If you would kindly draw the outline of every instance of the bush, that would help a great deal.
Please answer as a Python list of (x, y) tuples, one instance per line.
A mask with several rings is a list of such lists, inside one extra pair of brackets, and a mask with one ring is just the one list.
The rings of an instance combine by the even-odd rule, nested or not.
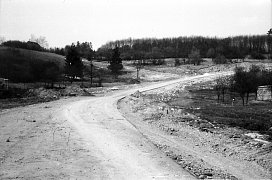
[(200, 51), (198, 49), (194, 48), (193, 48), (191, 52), (188, 56), (189, 62), (190, 64), (199, 65), (200, 65), (200, 64), (203, 60), (200, 55)]
[(180, 60), (177, 58), (175, 60), (175, 66), (180, 66), (181, 64)]
[(221, 55), (217, 56), (217, 57), (213, 59), (213, 62), (216, 64), (226, 64), (228, 62), (226, 58), (224, 57), (226, 56)]
[(113, 49), (113, 53), (110, 61), (110, 65), (108, 67), (109, 71), (110, 69), (111, 71), (115, 76), (117, 79), (117, 76), (123, 68), (122, 61), (121, 57), (120, 59), (120, 54), (119, 49), (120, 48), (116, 47)]
[(250, 56), (252, 59), (257, 59), (262, 60), (267, 58), (262, 54), (254, 51), (254, 52), (251, 53)]
[(164, 65), (165, 64), (165, 60), (163, 59), (159, 59), (158, 61), (158, 65)]
[(165, 64), (165, 60), (163, 59), (153, 59), (152, 61), (152, 65), (164, 65)]

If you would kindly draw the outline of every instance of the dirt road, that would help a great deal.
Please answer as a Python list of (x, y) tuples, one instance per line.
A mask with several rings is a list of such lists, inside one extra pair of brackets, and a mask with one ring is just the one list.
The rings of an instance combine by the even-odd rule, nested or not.
[[(117, 109), (117, 101), (122, 98), (134, 92), (136, 89), (115, 93), (113, 95), (99, 98), (93, 98), (68, 105), (65, 110), (64, 113), (67, 118), (80, 133), (88, 143), (90, 148), (98, 159), (101, 160), (101, 167), (104, 171), (103, 177), (111, 179), (188, 179), (192, 178), (188, 173), (182, 169), (175, 163), (166, 157), (151, 143), (133, 126), (127, 121)], [(165, 86), (170, 86), (174, 83), (198, 79), (209, 78), (214, 77), (207, 74), (205, 75), (179, 80), (152, 85), (139, 89), (141, 91), (145, 91)]]
[(128, 90), (117, 91), (104, 97), (96, 97), (68, 99), (4, 111), (0, 113), (1, 120), (0, 135), (1, 139), (0, 148), (0, 179), (49, 179), (105, 179), (194, 179), (194, 177), (165, 155), (159, 150), (142, 134), (124, 118), (117, 108), (117, 101), (125, 96), (135, 92), (136, 90), (145, 91), (165, 86), (170, 88), (173, 83), (195, 80), (205, 80), (214, 78), (222, 73), (208, 74), (165, 82), (156, 83), (145, 87)]

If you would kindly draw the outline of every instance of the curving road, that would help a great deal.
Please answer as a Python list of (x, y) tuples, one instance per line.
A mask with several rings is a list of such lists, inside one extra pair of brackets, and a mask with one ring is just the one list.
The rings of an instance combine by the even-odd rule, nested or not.
[(142, 91), (146, 91), (183, 82), (198, 80), (209, 80), (221, 75), (226, 75), (231, 73), (229, 72), (225, 72), (223, 73), (219, 73), (207, 74), (179, 79), (166, 82), (162, 82), (154, 84), (141, 88), (117, 91), (110, 95), (103, 97), (93, 97), (82, 100), (66, 105), (63, 111), (63, 114), (70, 123), (76, 128), (95, 159), (97, 160), (96, 168), (100, 172), (96, 174), (95, 179), (178, 179), (196, 179), (194, 177), (161, 152), (131, 124), (124, 118), (117, 108), (117, 102), (122, 98), (133, 93), (137, 90)]

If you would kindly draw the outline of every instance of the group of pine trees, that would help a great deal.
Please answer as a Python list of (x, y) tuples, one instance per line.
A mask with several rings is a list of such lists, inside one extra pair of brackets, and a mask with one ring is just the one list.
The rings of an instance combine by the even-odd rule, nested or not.
[[(66, 46), (66, 54), (65, 73), (67, 78), (72, 82), (77, 78), (83, 78), (83, 72), (84, 66), (81, 58), (85, 58), (91, 62), (94, 56), (94, 52), (91, 47), (90, 44), (82, 43), (83, 44), (77, 43), (77, 45), (73, 44), (70, 46)], [(120, 57), (119, 47), (115, 47), (111, 52), (111, 56), (108, 60), (110, 64), (109, 64), (108, 68), (112, 73), (116, 78), (117, 76), (123, 68), (122, 61)], [(91, 69), (92, 67), (92, 62), (91, 64)]]

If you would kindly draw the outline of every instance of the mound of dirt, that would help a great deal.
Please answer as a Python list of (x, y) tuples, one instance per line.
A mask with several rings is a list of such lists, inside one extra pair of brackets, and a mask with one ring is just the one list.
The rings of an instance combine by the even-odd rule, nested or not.
[(37, 89), (32, 89), (28, 90), (27, 95), (28, 97), (33, 96), (43, 99), (58, 99), (60, 96), (61, 95), (60, 92), (52, 89), (39, 88)]
[(62, 96), (75, 96), (92, 95), (89, 91), (89, 89), (83, 88), (82, 88), (78, 85), (70, 85), (72, 86), (68, 86), (64, 89), (58, 90), (60, 89), (48, 89), (44, 88), (32, 89), (28, 90), (26, 94), (27, 97), (37, 97), (41, 99), (57, 99), (61, 97)]
[(62, 95), (65, 96), (79, 96), (88, 94), (88, 91), (87, 90), (82, 88), (78, 85), (70, 85), (72, 86), (68, 86), (63, 90), (62, 91)]

